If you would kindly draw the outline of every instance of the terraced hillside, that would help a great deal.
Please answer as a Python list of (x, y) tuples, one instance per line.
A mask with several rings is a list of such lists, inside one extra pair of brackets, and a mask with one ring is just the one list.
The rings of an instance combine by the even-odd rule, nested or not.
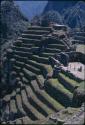
[(81, 44), (85, 44), (85, 31), (78, 31), (80, 32), (76, 32), (73, 36), (74, 36), (73, 44), (77, 44), (75, 43)]
[[(46, 79), (48, 73), (52, 73), (53, 69), (49, 62), (49, 56), (54, 56), (55, 52), (56, 54), (58, 53), (67, 49), (69, 49), (68, 48), (67, 44), (60, 40), (54, 39), (56, 38), (50, 39), (47, 38), (48, 34), (52, 33), (52, 28), (50, 27), (29, 27), (27, 31), (25, 31), (19, 39), (12, 45), (11, 49), (8, 50), (4, 62), (4, 67), (6, 67), (6, 64), (9, 72), (5, 71), (4, 72), (7, 84), (10, 86), (11, 92), (10, 92), (2, 98), (2, 123), (5, 122), (13, 123), (17, 124), (17, 123), (21, 124), (34, 123), (41, 123), (41, 121), (45, 121), (46, 117), (55, 112), (57, 112), (64, 108), (72, 105), (73, 92), (74, 88), (80, 84), (81, 80), (80, 81), (72, 77), (68, 74), (65, 73), (65, 71), (60, 72), (56, 78), (51, 77), (53, 78)], [(43, 40), (43, 36), (46, 37), (46, 40)]]

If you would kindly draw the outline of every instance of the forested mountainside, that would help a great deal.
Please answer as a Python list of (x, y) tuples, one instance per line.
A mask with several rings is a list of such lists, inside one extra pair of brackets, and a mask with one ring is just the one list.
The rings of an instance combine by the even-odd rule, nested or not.
[[(65, 24), (72, 28), (80, 28), (84, 26), (85, 26), (85, 20), (84, 22), (85, 18), (85, 2), (81, 1), (67, 1), (69, 2), (65, 1), (49, 1), (46, 7), (45, 8), (44, 13), (43, 11), (43, 15), (47, 15), (49, 19), (49, 17), (51, 17), (51, 21), (55, 22), (55, 17), (54, 10), (56, 14), (57, 13), (60, 13), (61, 18), (63, 23)], [(56, 20), (56, 23), (60, 23), (61, 25), (61, 23)], [(57, 17), (59, 17), (58, 15)]]
[(67, 9), (73, 6), (78, 2), (76, 1), (48, 1), (48, 2), (45, 8), (43, 13), (48, 12), (46, 11), (54, 10), (62, 13), (62, 10)]
[(15, 6), (14, 2), (12, 1), (2, 1), (1, 4), (1, 40), (3, 44), (7, 39), (14, 39), (20, 34), (22, 30), (26, 29), (26, 27), (27, 27), (29, 23), (28, 24), (28, 19), (24, 16), (23, 15), (20, 11), (18, 6)]
[(64, 13), (64, 20), (66, 24), (67, 24), (72, 28), (80, 28), (84, 26), (85, 26), (85, 2), (80, 1), (82, 2), (79, 1), (76, 5), (72, 7), (67, 9)]

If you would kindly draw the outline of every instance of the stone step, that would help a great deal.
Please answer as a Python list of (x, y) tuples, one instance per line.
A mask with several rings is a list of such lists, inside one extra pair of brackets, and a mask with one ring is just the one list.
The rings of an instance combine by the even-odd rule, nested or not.
[(23, 68), (25, 64), (23, 63), (25, 62), (16, 61), (14, 65), (18, 67)]
[(51, 56), (54, 56), (54, 53), (49, 53), (43, 52), (45, 53), (41, 53), (39, 56), (41, 57), (48, 58)]
[(56, 44), (67, 45), (64, 41), (53, 37), (50, 37), (50, 39), (47, 35), (47, 40), (44, 41), (46, 42), (41, 41), (42, 46), (43, 44), (47, 45), (46, 44), (48, 45), (51, 44)]
[(58, 79), (54, 78), (56, 79), (51, 78), (53, 79), (48, 79), (45, 83), (45, 89), (47, 92), (47, 94), (48, 92), (50, 96), (51, 96), (56, 100), (66, 107), (69, 106), (71, 106), (73, 95), (74, 94), (70, 93), (70, 91), (65, 88), (61, 83), (59, 83)]
[(69, 91), (73, 92), (75, 88), (75, 87), (80, 86), (77, 84), (79, 83), (74, 80), (69, 78), (69, 77), (62, 73), (59, 73), (58, 78), (60, 83), (64, 85), (66, 89), (67, 88)]
[[(23, 84), (27, 84), (27, 86), (30, 82), (25, 76), (21, 76), (20, 74), (21, 80), (23, 83)], [(24, 75), (24, 74), (23, 73), (23, 75)]]
[(48, 116), (49, 114), (53, 113), (53, 109), (52, 111), (51, 109), (46, 106), (48, 105), (46, 105), (36, 97), (35, 93), (33, 91), (30, 86), (26, 86), (25, 88), (28, 96), (28, 99), (29, 97), (31, 101), (33, 106), (35, 106), (36, 109), (41, 112), (44, 116)]
[(46, 34), (50, 33), (50, 31), (42, 30), (31, 30), (27, 29), (29, 30), (24, 31), (24, 33), (29, 34), (34, 34), (39, 35)]
[(28, 59), (29, 58), (17, 55), (13, 55), (13, 56), (16, 60), (17, 61), (18, 61), (26, 63)]
[(14, 99), (11, 99), (10, 102), (10, 120), (15, 120), (18, 116), (19, 118), (19, 114), (17, 109), (16, 104)]
[(32, 55), (32, 53), (28, 52), (18, 51), (14, 50), (14, 55), (16, 55), (24, 57), (31, 57)]
[(48, 58), (44, 57), (40, 57), (36, 55), (34, 55), (33, 54), (32, 59), (40, 63), (48, 64)]
[(25, 64), (24, 67), (28, 70), (38, 75), (42, 73), (41, 72), (40, 69), (37, 68), (28, 64)]
[(13, 65), (13, 70), (17, 72), (21, 72), (21, 67)]
[(35, 45), (30, 43), (27, 44), (23, 43), (19, 46), (22, 47), (30, 48)]
[[(58, 48), (56, 50), (55, 47), (51, 48), (51, 46), (48, 46), (45, 50), (45, 52), (52, 53), (58, 53), (62, 51)], [(49, 47), (50, 47), (50, 48), (49, 49)]]
[(23, 108), (22, 103), (22, 99), (20, 94), (16, 94), (16, 104), (19, 111), (21, 117), (26, 116), (26, 113)]
[(23, 72), (25, 77), (29, 80), (31, 80), (36, 78), (36, 74), (30, 71), (25, 68), (23, 68), (22, 71)]
[(58, 43), (54, 44), (48, 44), (48, 48), (52, 48), (55, 49), (56, 52), (56, 49), (63, 50), (67, 48), (68, 47), (62, 44), (56, 44)]
[(70, 72), (68, 73), (66, 70), (62, 69), (61, 73), (62, 73), (69, 78), (75, 80), (73, 81), (77, 82), (77, 84), (83, 81), (79, 78), (75, 76)]
[(52, 27), (44, 27), (36, 26), (35, 26), (28, 27), (28, 30), (36, 30), (37, 31), (38, 30), (43, 31), (43, 30), (47, 31), (51, 31), (52, 29)]
[(50, 108), (55, 111), (58, 111), (62, 109), (63, 108), (65, 108), (58, 102), (56, 101), (58, 100), (55, 100), (50, 96), (43, 90), (40, 90), (36, 81), (37, 80), (32, 80), (31, 82), (32, 88), (35, 93), (37, 97), (38, 98), (45, 104)]
[(21, 91), (22, 101), (23, 105), (25, 110), (29, 112), (30, 110), (31, 114), (27, 114), (30, 115), (32, 114), (32, 116), (31, 116), (33, 120), (33, 115), (35, 120), (45, 118), (42, 114), (37, 111), (28, 101), (27, 96), (25, 90), (23, 90)]
[(82, 41), (85, 41), (85, 37), (83, 36), (76, 36), (75, 34), (74, 39)]
[(20, 40), (25, 44), (30, 44), (28, 43), (35, 44), (37, 43), (37, 44), (41, 42), (41, 40), (37, 39), (38, 40), (34, 39), (24, 38), (23, 39), (22, 37), (18, 39)]
[(24, 34), (23, 32), (22, 37), (23, 38), (35, 39), (38, 40), (36, 39), (40, 40), (43, 35), (39, 35), (31, 34)]
[(25, 52), (30, 52), (30, 48), (24, 47), (19, 47), (21, 46), (17, 47), (13, 45), (12, 48), (13, 50)]
[[(33, 60), (28, 60), (27, 58), (16, 55), (14, 55), (14, 56), (16, 60), (16, 61), (20, 61), (23, 62), (24, 60), (24, 63), (28, 64), (36, 68), (40, 69), (43, 74), (44, 72), (44, 76), (46, 72), (47, 73), (51, 71), (53, 69), (50, 67), (51, 66), (46, 64), (40, 63), (39, 63), (35, 61), (32, 59)], [(35, 58), (35, 60), (36, 60), (36, 59)]]

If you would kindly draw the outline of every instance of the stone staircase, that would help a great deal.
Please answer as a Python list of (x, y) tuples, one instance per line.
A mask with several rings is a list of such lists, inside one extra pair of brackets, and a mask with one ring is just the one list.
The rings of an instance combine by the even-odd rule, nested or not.
[[(10, 82), (10, 75), (14, 76), (15, 73), (15, 84), (13, 87), (13, 91), (4, 96), (2, 99), (3, 106), (2, 107), (2, 121), (7, 123), (22, 124), (26, 124), (30, 123), (31, 124), (38, 123), (37, 121), (45, 120), (49, 115), (55, 112), (57, 112), (64, 108), (72, 105), (73, 89), (80, 84), (76, 80), (71, 78), (71, 77), (65, 75), (64, 72), (60, 73), (58, 77), (56, 78), (51, 78), (47, 80), (46, 79), (47, 74), (51, 72), (53, 70), (50, 64), (49, 63), (49, 56), (54, 56), (55, 52), (56, 54), (58, 53), (63, 50), (63, 51), (67, 49), (67, 47), (65, 43), (59, 40), (53, 40), (47, 41), (46, 46), (42, 47), (39, 46), (44, 44), (42, 40), (43, 35), (47, 35), (52, 32), (52, 31), (51, 27), (29, 27), (27, 31), (25, 31), (19, 39), (12, 45), (10, 50), (8, 50), (7, 55), (8, 60), (6, 60), (8, 64), (11, 64), (11, 59), (15, 60), (12, 63), (12, 67), (9, 66), (9, 74), (8, 72), (9, 80)], [(13, 78), (11, 81), (12, 82)]]
[(80, 44), (85, 44), (85, 32), (83, 31), (79, 32), (77, 32), (73, 35), (74, 37), (73, 44), (77, 43)]

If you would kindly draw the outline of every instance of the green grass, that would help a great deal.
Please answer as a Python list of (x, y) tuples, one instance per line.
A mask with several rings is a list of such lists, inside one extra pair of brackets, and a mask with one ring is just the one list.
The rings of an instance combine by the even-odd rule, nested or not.
[(53, 48), (56, 49), (54, 48), (62, 50), (66, 48), (67, 48), (67, 46), (60, 44), (59, 44), (55, 43), (57, 44), (49, 44), (48, 46), (49, 48)]
[(22, 103), (27, 110), (28, 108), (28, 112), (30, 109), (31, 113), (36, 117), (34, 118), (41, 119), (45, 117), (35, 109), (29, 102), (27, 97), (26, 92), (27, 91), (23, 90), (21, 92), (22, 99)]
[(71, 94), (73, 94), (68, 90), (60, 83), (59, 83), (58, 79), (52, 79), (54, 78), (47, 80), (47, 83), (58, 89), (64, 93)]
[[(54, 112), (52, 111), (54, 110), (52, 110), (46, 106), (43, 102), (38, 99), (35, 94), (32, 90), (30, 86), (27, 87), (26, 85), (26, 91), (28, 96), (30, 96), (30, 97), (33, 101), (34, 103), (33, 104), (35, 107), (36, 108), (43, 114), (47, 116), (48, 115)], [(35, 104), (36, 104), (36, 105), (35, 106)], [(43, 111), (44, 111), (44, 112), (43, 113)]]
[[(40, 101), (44, 101), (42, 102), (48, 105), (47, 102), (52, 105), (53, 108), (54, 106), (54, 110), (55, 108), (58, 112), (59, 110), (64, 108), (62, 104), (61, 104), (57, 101), (55, 100), (48, 94), (43, 90), (40, 90), (36, 82), (37, 81), (35, 81), (31, 83), (34, 89), (35, 93), (37, 93), (37, 97), (40, 99), (42, 100)], [(39, 95), (40, 95), (40, 96), (39, 97)]]
[(59, 73), (60, 76), (70, 84), (72, 84), (74, 86), (78, 86), (78, 82), (74, 81), (76, 80), (71, 79), (62, 73)]

